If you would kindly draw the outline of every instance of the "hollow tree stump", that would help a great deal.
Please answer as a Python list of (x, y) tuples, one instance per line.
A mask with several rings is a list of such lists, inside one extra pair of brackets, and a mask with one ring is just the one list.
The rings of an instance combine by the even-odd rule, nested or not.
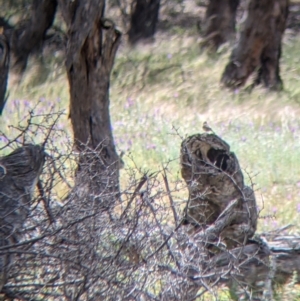
[[(225, 283), (230, 289), (232, 300), (269, 300), (273, 300), (273, 287), (278, 284), (283, 285), (293, 277), (293, 282), (300, 283), (300, 237), (296, 235), (281, 235), (281, 232), (291, 226), (275, 230), (271, 232), (253, 236), (256, 230), (258, 216), (256, 202), (253, 190), (244, 184), (243, 175), (237, 159), (234, 153), (230, 151), (230, 146), (215, 134), (198, 134), (187, 137), (181, 144), (181, 174), (187, 184), (189, 194), (183, 224), (189, 226), (188, 230), (191, 238), (191, 243), (187, 243), (184, 252), (191, 254), (189, 266), (186, 272), (191, 281), (183, 288), (190, 291), (188, 298), (192, 299), (203, 285), (202, 279), (206, 280), (206, 287)], [(211, 250), (212, 246), (217, 252)]]
[[(220, 241), (226, 244), (229, 249), (245, 244), (250, 237), (255, 233), (258, 215), (255, 197), (252, 189), (244, 184), (243, 175), (236, 157), (234, 153), (230, 151), (229, 145), (219, 137), (213, 134), (196, 134), (185, 139), (181, 145), (181, 174), (187, 184), (189, 191), (189, 199), (186, 210), (185, 224), (192, 224), (197, 232), (206, 229), (208, 235), (207, 239), (212, 243)], [(214, 224), (213, 231), (208, 227)]]

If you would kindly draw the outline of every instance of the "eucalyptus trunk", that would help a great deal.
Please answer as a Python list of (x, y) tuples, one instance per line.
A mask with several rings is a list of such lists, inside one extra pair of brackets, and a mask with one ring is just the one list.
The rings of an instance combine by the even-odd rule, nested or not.
[(243, 25), (237, 45), (233, 50), (229, 61), (222, 76), (221, 81), (225, 86), (235, 89), (244, 85), (251, 74), (258, 70), (255, 81), (253, 85), (262, 84), (269, 89), (274, 90), (278, 90), (282, 89), (282, 81), (280, 75), (280, 70), (279, 66), (281, 54), (281, 46), (283, 34), (285, 29), (288, 12), (289, 0), (251, 0), (248, 7), (247, 17)]
[(113, 136), (109, 108), (110, 103), (109, 96), (110, 76), (121, 35), (112, 22), (104, 19), (105, 1), (89, 0), (74, 1), (62, 0), (60, 2), (63, 15), (68, 27), (68, 45), (66, 51), (66, 66), (70, 90), (70, 115), (76, 147), (81, 152), (76, 184), (85, 186), (85, 191), (102, 200), (104, 191), (107, 199), (112, 200), (119, 189), (119, 172), (120, 160), (116, 152)]
[(236, 29), (235, 30), (236, 22), (236, 16), (237, 8), (239, 4), (239, 0), (224, 0), (220, 1), (216, 0), (210, 0), (207, 8), (206, 13), (204, 31), (204, 38), (201, 44), (204, 47), (210, 48), (212, 51), (216, 51), (219, 47), (219, 46), (228, 41), (231, 41), (235, 39)]
[(130, 22), (129, 37), (129, 43), (134, 44), (141, 40), (149, 39), (153, 37), (156, 31), (157, 22), (158, 22), (160, 4), (160, 0), (134, 0), (133, 10), (131, 16)]
[(12, 66), (14, 71), (18, 73), (24, 72), (26, 68), (29, 55), (31, 54), (33, 50), (39, 47), (42, 43), (45, 37), (47, 30), (52, 26), (56, 12), (57, 4), (57, 0), (34, 0), (32, 4), (32, 8), (31, 19), (27, 21), (24, 25), (19, 26), (13, 33), (12, 37), (11, 46), (13, 55), (12, 58)]

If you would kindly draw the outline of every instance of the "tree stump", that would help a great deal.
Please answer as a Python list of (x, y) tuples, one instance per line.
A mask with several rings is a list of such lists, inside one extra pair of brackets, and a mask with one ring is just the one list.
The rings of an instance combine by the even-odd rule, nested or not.
[(223, 283), (230, 287), (231, 297), (235, 300), (273, 300), (273, 289), (276, 284), (284, 285), (296, 272), (297, 278), (292, 280), (300, 284), (300, 236), (280, 236), (281, 232), (289, 227), (284, 227), (271, 233), (263, 233), (252, 238), (256, 230), (258, 216), (256, 202), (253, 190), (244, 184), (243, 175), (237, 159), (234, 153), (230, 151), (230, 146), (217, 135), (204, 133), (192, 135), (185, 139), (181, 145), (181, 173), (188, 187), (189, 193), (183, 224), (189, 226), (189, 234), (193, 243), (185, 247), (185, 252), (190, 255), (192, 268), (188, 268), (187, 273), (194, 280), (183, 288), (191, 291), (189, 298), (193, 298), (204, 284), (196, 279), (205, 279), (208, 286)]
[(250, 75), (258, 68), (258, 73), (254, 85), (262, 83), (265, 87), (274, 90), (279, 90), (283, 87), (279, 72), (279, 62), (281, 54), (281, 44), (283, 33), (285, 29), (288, 12), (288, 0), (250, 0), (248, 8), (247, 15), (236, 46), (233, 50), (229, 62), (225, 68), (222, 76), (221, 81), (225, 86), (234, 89), (243, 86)]
[(214, 243), (220, 241), (226, 244), (229, 249), (245, 244), (250, 237), (255, 233), (257, 222), (257, 209), (255, 197), (252, 189), (244, 184), (243, 175), (236, 157), (234, 153), (230, 151), (229, 145), (219, 137), (213, 134), (196, 134), (185, 139), (181, 145), (181, 174), (187, 184), (189, 191), (189, 198), (186, 210), (185, 224), (192, 224), (197, 231), (207, 229), (214, 224), (216, 228), (209, 234), (209, 242)]

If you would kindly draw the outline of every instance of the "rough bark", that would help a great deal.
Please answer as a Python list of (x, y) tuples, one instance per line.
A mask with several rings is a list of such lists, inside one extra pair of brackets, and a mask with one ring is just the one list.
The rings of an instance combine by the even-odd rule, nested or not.
[(13, 55), (12, 58), (12, 66), (13, 70), (17, 73), (22, 73), (26, 69), (27, 63), (28, 58), (31, 52), (36, 48), (41, 45), (47, 31), (52, 25), (55, 15), (57, 4), (57, 0), (34, 0), (32, 6), (32, 15), (30, 20), (24, 25), (20, 27), (15, 30), (12, 36), (11, 45)]
[(109, 109), (109, 93), (110, 75), (121, 35), (110, 21), (104, 19), (105, 1), (88, 0), (76, 1), (61, 0), (60, 3), (63, 15), (68, 27), (68, 44), (66, 52), (66, 66), (70, 89), (70, 114), (76, 147), (81, 153), (77, 179), (77, 184), (81, 186), (88, 173), (90, 177), (94, 176), (94, 183), (88, 183), (89, 193), (94, 192), (98, 196), (105, 191), (118, 192), (119, 165), (120, 161), (115, 149), (111, 125)]
[[(206, 241), (213, 243), (217, 241), (224, 242), (229, 249), (243, 244), (255, 233), (257, 221), (257, 208), (254, 194), (251, 188), (245, 185), (242, 173), (237, 159), (234, 153), (230, 151), (229, 145), (217, 136), (212, 134), (198, 134), (189, 137), (182, 142), (181, 149), (181, 173), (188, 186), (189, 192), (189, 200), (187, 205), (185, 223), (194, 225), (197, 230), (205, 231)], [(209, 227), (214, 224), (214, 231)]]
[[(207, 275), (211, 274), (211, 282), (216, 281), (220, 275), (225, 275), (227, 270), (229, 273), (222, 279), (220, 279), (220, 283), (225, 283), (235, 290), (236, 297), (240, 297), (244, 295), (245, 300), (272, 300), (273, 290), (276, 286), (285, 284), (293, 277), (294, 283), (300, 283), (300, 237), (291, 235), (283, 236), (279, 233), (265, 233), (260, 236), (264, 239), (259, 238), (256, 242), (249, 242), (246, 246), (235, 248), (229, 252), (227, 251), (218, 254), (211, 259), (209, 263), (205, 263), (204, 269), (207, 268)], [(238, 267), (238, 269), (229, 268), (232, 266)]]
[(222, 44), (235, 38), (236, 12), (239, 4), (239, 0), (225, 0), (221, 1), (215, 0), (210, 0), (206, 11), (205, 22), (204, 34), (204, 38), (201, 43), (201, 46), (207, 47), (213, 51), (216, 51)]
[[(181, 174), (189, 189), (189, 196), (183, 224), (189, 226), (189, 232), (192, 237), (193, 241), (197, 241), (197, 252), (194, 246), (187, 246), (185, 252), (193, 253), (194, 268), (197, 262), (203, 262), (201, 267), (188, 269), (187, 274), (195, 279), (199, 278), (202, 273), (214, 273), (209, 283), (222, 281), (219, 275), (223, 275), (224, 269), (218, 274), (216, 265), (212, 262), (218, 254), (230, 254), (229, 250), (245, 246), (256, 230), (258, 216), (255, 196), (253, 190), (245, 185), (243, 175), (237, 159), (227, 143), (214, 134), (204, 134), (191, 135), (181, 143)], [(196, 281), (190, 285), (187, 285), (185, 289), (190, 292), (189, 298), (192, 298), (203, 284)], [(247, 255), (237, 253), (234, 261), (229, 262), (229, 266), (239, 267)], [(239, 290), (230, 283), (234, 293)], [(252, 287), (253, 283), (248, 280), (247, 287)]]
[[(243, 176), (237, 159), (227, 143), (214, 134), (198, 134), (186, 138), (181, 145), (181, 172), (189, 190), (189, 197), (184, 217), (183, 224), (188, 226), (190, 238), (187, 242), (181, 242), (185, 253), (190, 259), (189, 265), (185, 273), (193, 281), (187, 281), (177, 287), (178, 291), (187, 291), (189, 299), (193, 299), (200, 289), (222, 284), (229, 286), (233, 300), (273, 300), (273, 289), (275, 285), (284, 284), (294, 275), (298, 275), (300, 271), (300, 238), (296, 236), (280, 236), (281, 232), (287, 228), (278, 229), (272, 233), (265, 233), (252, 237), (256, 230), (256, 225), (258, 217), (254, 193), (252, 189), (244, 185)], [(300, 283), (300, 276), (293, 280), (297, 283)]]
[(9, 70), (9, 66), (10, 50), (7, 38), (4, 34), (0, 34), (0, 114), (1, 116), (4, 106), (5, 106), (6, 98), (7, 83)]
[(254, 85), (262, 83), (266, 87), (273, 90), (278, 90), (282, 88), (282, 81), (279, 72), (279, 62), (281, 54), (281, 43), (283, 34), (285, 29), (289, 2), (288, 0), (251, 0), (248, 7), (247, 16), (242, 29), (237, 45), (233, 50), (229, 62), (225, 68), (221, 81), (226, 86), (234, 89), (243, 86), (248, 78), (254, 71), (258, 69), (258, 74), (256, 79)]
[(129, 41), (132, 45), (143, 39), (149, 39), (153, 37), (156, 31), (156, 27), (158, 20), (160, 4), (160, 0), (134, 0), (134, 6), (131, 14), (129, 34)]

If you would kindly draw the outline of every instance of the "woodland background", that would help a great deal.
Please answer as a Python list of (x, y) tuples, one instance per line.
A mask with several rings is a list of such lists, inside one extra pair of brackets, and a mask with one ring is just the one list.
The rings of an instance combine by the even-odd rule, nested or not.
[[(110, 96), (110, 113), (114, 138), (118, 153), (124, 152), (124, 168), (120, 170), (120, 187), (125, 191), (133, 173), (143, 175), (146, 171), (155, 172), (166, 168), (172, 189), (176, 190), (180, 178), (179, 169), (180, 143), (185, 136), (202, 131), (202, 122), (207, 121), (217, 134), (229, 143), (239, 160), (247, 182), (254, 185), (257, 200), (260, 211), (258, 232), (270, 231), (288, 224), (295, 225), (284, 233), (298, 233), (300, 209), (300, 122), (299, 118), (300, 108), (300, 60), (299, 55), (300, 3), (293, 1), (290, 5), (290, 11), (282, 45), (282, 57), (280, 63), (280, 72), (284, 87), (282, 91), (269, 91), (260, 86), (250, 90), (251, 78), (246, 86), (229, 91), (220, 85), (220, 79), (231, 52), (233, 43), (225, 43), (215, 52), (200, 48), (201, 36), (199, 29), (205, 18), (206, 1), (176, 1), (166, 0), (161, 2), (157, 31), (154, 39), (131, 46), (127, 44), (128, 16), (122, 14), (118, 1), (109, 3), (106, 8), (106, 17), (112, 19), (124, 34), (115, 61), (111, 75)], [(72, 133), (69, 117), (69, 90), (64, 63), (65, 57), (64, 48), (66, 28), (58, 10), (53, 27), (48, 30), (49, 37), (44, 43), (42, 52), (38, 51), (30, 56), (26, 70), (22, 77), (18, 74), (11, 74), (9, 78), (8, 99), (0, 120), (0, 149), (7, 144), (7, 136), (11, 139), (19, 134), (18, 123), (22, 120), (26, 120), (28, 112), (32, 109), (39, 115), (61, 111), (65, 112), (56, 125), (56, 129), (65, 131), (68, 135), (58, 135), (53, 142), (62, 153), (67, 152), (72, 142)], [(11, 24), (16, 24), (30, 15), (30, 1), (1, 1), (1, 17), (8, 18)], [(299, 300), (299, 287), (291, 279), (279, 300)], [(56, 199), (58, 203), (67, 195), (69, 188), (62, 183), (55, 187)], [(242, 2), (237, 15), (237, 29), (238, 31), (245, 6)], [(182, 189), (177, 194), (179, 208), (188, 193)], [(129, 15), (130, 5), (121, 3)], [(39, 136), (32, 136), (32, 140), (39, 144)], [(220, 300), (228, 300), (225, 293), (219, 296)], [(10, 148), (4, 148), (1, 155), (9, 152)], [(207, 295), (205, 300), (213, 300)]]

